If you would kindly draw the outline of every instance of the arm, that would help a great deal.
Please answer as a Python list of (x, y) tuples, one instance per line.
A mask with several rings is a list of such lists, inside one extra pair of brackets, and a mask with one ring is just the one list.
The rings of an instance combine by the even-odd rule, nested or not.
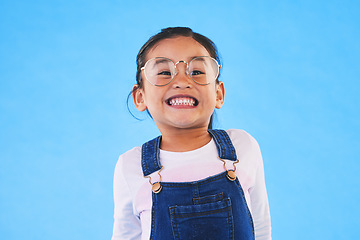
[(256, 158), (258, 161), (256, 172), (255, 183), (249, 190), (251, 202), (252, 215), (254, 223), (255, 231), (255, 236), (256, 240), (271, 240), (271, 224), (269, 208), (268, 200), (265, 183), (264, 170), (263, 162), (259, 147), (255, 139), (254, 138), (256, 149), (257, 154)]
[(112, 240), (137, 240), (141, 238), (141, 228), (140, 219), (134, 215), (133, 208), (132, 195), (124, 174), (124, 170), (122, 166), (124, 164), (124, 160), (121, 155), (115, 168), (114, 181), (113, 185), (114, 199), (114, 220), (113, 233)]
[(255, 236), (256, 240), (271, 240), (271, 224), (268, 200), (265, 183), (264, 170), (263, 162), (259, 146), (256, 140), (248, 133), (242, 130), (231, 129), (226, 132), (228, 132), (236, 149), (239, 160), (243, 162), (243, 169), (245, 177), (242, 182), (245, 187), (244, 191), (247, 191), (248, 195), (247, 201), (251, 212), (255, 230)]

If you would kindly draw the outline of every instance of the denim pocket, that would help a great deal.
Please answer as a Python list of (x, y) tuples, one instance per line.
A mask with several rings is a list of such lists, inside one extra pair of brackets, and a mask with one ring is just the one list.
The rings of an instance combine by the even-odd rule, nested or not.
[(208, 203), (215, 202), (219, 201), (223, 199), (223, 193), (221, 192), (216, 194), (197, 198), (193, 198), (193, 203), (196, 204), (203, 204)]
[(234, 227), (230, 197), (219, 201), (202, 204), (182, 206), (170, 206), (170, 212), (171, 222), (175, 240), (223, 240), (225, 239), (234, 240)]

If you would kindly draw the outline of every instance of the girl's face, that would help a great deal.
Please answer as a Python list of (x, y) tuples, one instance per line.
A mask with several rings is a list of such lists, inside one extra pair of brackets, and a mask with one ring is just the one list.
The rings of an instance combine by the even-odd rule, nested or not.
[[(207, 128), (212, 114), (215, 108), (221, 108), (224, 101), (224, 86), (222, 82), (218, 83), (214, 82), (207, 85), (199, 85), (192, 80), (186, 73), (186, 63), (177, 64), (178, 73), (168, 85), (159, 87), (151, 84), (146, 79), (142, 70), (143, 88), (133, 91), (133, 97), (136, 108), (140, 111), (148, 110), (156, 124), (162, 134), (166, 131), (177, 129)], [(147, 54), (147, 60), (157, 57), (165, 57), (170, 59), (175, 63), (182, 60), (188, 63), (195, 57), (202, 56), (210, 56), (206, 49), (199, 43), (190, 37), (180, 37), (162, 40), (153, 47)]]

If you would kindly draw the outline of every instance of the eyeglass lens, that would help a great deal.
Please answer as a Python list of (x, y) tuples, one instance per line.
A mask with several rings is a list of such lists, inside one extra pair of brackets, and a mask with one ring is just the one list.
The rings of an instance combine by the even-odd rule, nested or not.
[[(155, 58), (150, 60), (149, 60), (145, 66), (145, 74), (148, 81), (157, 86), (162, 86), (167, 84), (176, 76), (177, 72), (175, 65), (170, 59), (164, 58)], [(197, 57), (190, 61), (188, 65), (187, 73), (195, 82), (199, 84), (204, 85), (208, 84), (212, 82), (217, 78), (219, 71), (219, 67), (216, 61), (209, 57)]]

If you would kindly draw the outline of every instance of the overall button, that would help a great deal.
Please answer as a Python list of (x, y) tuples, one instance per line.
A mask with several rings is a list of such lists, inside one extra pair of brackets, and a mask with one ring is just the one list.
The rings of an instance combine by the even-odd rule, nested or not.
[(157, 182), (153, 184), (152, 187), (152, 191), (155, 193), (159, 193), (162, 189), (162, 187), (160, 183), (158, 182)]
[(227, 173), (227, 178), (231, 181), (237, 180), (236, 179), (237, 177), (235, 172), (232, 170), (228, 170)]

